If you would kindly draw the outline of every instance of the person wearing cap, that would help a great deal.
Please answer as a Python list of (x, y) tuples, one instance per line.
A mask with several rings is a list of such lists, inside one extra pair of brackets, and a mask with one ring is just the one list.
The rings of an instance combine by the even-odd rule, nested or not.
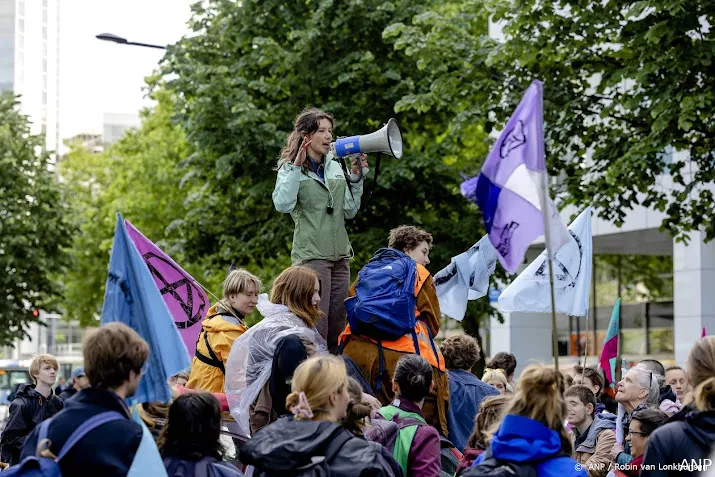
[(76, 367), (71, 374), (72, 385), (70, 386), (59, 394), (60, 399), (65, 402), (81, 390), (89, 387), (90, 385), (89, 381), (86, 375), (83, 367)]

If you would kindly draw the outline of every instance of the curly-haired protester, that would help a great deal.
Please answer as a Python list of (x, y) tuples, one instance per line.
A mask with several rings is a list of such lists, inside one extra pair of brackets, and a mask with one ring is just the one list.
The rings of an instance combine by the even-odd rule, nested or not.
[(348, 293), (350, 274), (349, 260), (353, 255), (344, 220), (355, 218), (360, 208), (364, 180), (359, 170), (367, 171), (367, 162), (365, 154), (353, 158), (349, 187), (346, 181), (347, 170), (333, 156), (330, 149), (335, 121), (330, 114), (315, 108), (308, 108), (301, 112), (295, 120), (293, 130), (287, 139), (278, 163), (278, 173), (272, 197), (275, 208), (280, 212), (290, 214), (295, 224), (291, 256), (293, 265), (304, 265), (316, 271), (323, 286), (320, 305), (323, 316), (316, 324), (319, 331), (326, 340), (332, 352), (337, 348), (337, 339), (345, 324), (345, 312), (344, 301)]
[[(448, 432), (447, 413), (449, 402), (449, 383), (443, 355), (432, 339), (440, 331), (441, 315), (433, 279), (426, 267), (430, 263), (429, 254), (433, 238), (428, 232), (413, 226), (400, 226), (390, 231), (387, 248), (380, 249), (363, 269), (350, 290), (350, 296), (360, 298), (358, 291), (362, 289), (367, 293), (377, 293), (385, 283), (390, 280), (398, 282), (403, 279), (403, 273), (395, 278), (396, 270), (406, 260), (416, 261), (416, 276), (414, 291), (416, 304), (414, 329), (395, 340), (387, 340), (368, 333), (354, 333), (349, 324), (339, 338), (341, 352), (352, 359), (375, 391), (375, 396), (386, 406), (394, 397), (391, 384), (395, 367), (399, 359), (408, 354), (418, 354), (427, 360), (433, 368), (434, 389), (427, 398), (423, 410), (426, 421), (446, 436)], [(392, 277), (387, 277), (373, 272), (370, 264), (386, 262), (379, 270), (388, 270)], [(369, 269), (370, 274), (362, 274)], [(374, 297), (367, 296), (367, 301)]]
[(158, 439), (158, 444), (168, 477), (241, 477), (242, 473), (230, 463), (222, 462), (224, 450), (219, 440), (221, 429), (221, 412), (218, 400), (209, 393), (197, 392), (182, 395), (175, 399), (168, 410), (168, 420)]
[(474, 463), (475, 459), (485, 452), (488, 446), (487, 437), (487, 431), (500, 421), (505, 407), (511, 401), (511, 395), (496, 395), (486, 397), (482, 402), (478, 413), (475, 418), (473, 430), (467, 442), (463, 455), (456, 472), (457, 477)]
[[(314, 327), (321, 314), (318, 305), (320, 301), (320, 283), (317, 275), (310, 267), (294, 266), (286, 269), (275, 279), (271, 292), (270, 299), (263, 293), (259, 298), (258, 309), (264, 318), (235, 341), (228, 360), (226, 370), (226, 393), (231, 412), (238, 426), (238, 432), (251, 435), (251, 407), (257, 403), (257, 399), (266, 385), (269, 387), (277, 352), (282, 344), (291, 343), (308, 355), (304, 342), (309, 344), (312, 352), (327, 351), (325, 342)], [(290, 369), (283, 369), (285, 383), (299, 363), (297, 358)]]
[(390, 477), (400, 475), (399, 467), (383, 447), (356, 436), (339, 423), (346, 418), (350, 397), (348, 391), (348, 378), (344, 361), (338, 357), (326, 355), (312, 357), (300, 364), (294, 374), (291, 387), (293, 391), (286, 400), (286, 406), (294, 416), (279, 419), (257, 432), (240, 450), (240, 461), (250, 466), (257, 477), (285, 476), (299, 468), (316, 467), (316, 475), (357, 476), (383, 476)]
[(586, 477), (586, 473), (571, 456), (573, 449), (570, 439), (564, 427), (565, 405), (560, 389), (563, 379), (553, 368), (540, 365), (531, 365), (524, 370), (520, 377), (519, 384), (510, 402), (505, 409), (504, 418), (492, 428), (488, 434), (490, 449), (476, 460), (474, 466), (462, 475), (471, 477), (487, 475), (493, 470), (504, 465), (515, 467), (533, 467), (539, 477), (566, 477), (575, 476)]
[(677, 419), (664, 425), (653, 433), (648, 442), (643, 463), (645, 469), (652, 465), (655, 470), (644, 471), (641, 475), (662, 476), (691, 475), (694, 471), (690, 468), (666, 470), (668, 466), (684, 463), (704, 463), (710, 454), (715, 438), (715, 336), (707, 336), (696, 342), (690, 352), (687, 367), (692, 388), (691, 401), (687, 401), (685, 409), (677, 415)]
[(448, 421), (449, 438), (459, 450), (465, 449), (469, 437), (473, 428), (473, 423), (482, 402), (486, 397), (498, 395), (499, 391), (492, 386), (483, 382), (470, 372), (479, 358), (480, 349), (475, 339), (469, 335), (461, 334), (446, 338), (440, 346), (448, 371), (450, 395), (450, 404), (447, 417)]

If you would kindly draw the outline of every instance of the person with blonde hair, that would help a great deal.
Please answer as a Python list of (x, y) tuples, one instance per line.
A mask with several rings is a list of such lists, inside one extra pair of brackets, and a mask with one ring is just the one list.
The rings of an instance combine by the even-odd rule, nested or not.
[(7, 421), (0, 438), (0, 461), (11, 466), (19, 463), (22, 448), (27, 436), (31, 434), (37, 425), (59, 412), (64, 406), (63, 400), (54, 393), (52, 386), (54, 386), (59, 364), (54, 356), (47, 354), (40, 354), (33, 359), (29, 368), (28, 372), (34, 384), (19, 384), (9, 409)]
[(711, 453), (715, 439), (715, 336), (706, 336), (697, 341), (690, 352), (686, 366), (692, 391), (685, 403), (686, 406), (676, 419), (655, 430), (648, 441), (643, 462), (643, 469), (654, 468), (654, 471), (644, 471), (641, 475), (660, 476), (689, 475), (700, 469), (684, 468), (679, 471), (675, 469), (676, 464), (687, 463), (704, 463)]
[(484, 372), (482, 376), (482, 382), (492, 386), (502, 395), (506, 394), (508, 382), (505, 373), (502, 369), (498, 368), (497, 369), (491, 368), (485, 368)]
[(234, 341), (248, 329), (244, 321), (246, 316), (253, 312), (256, 306), (261, 286), (261, 280), (244, 269), (235, 269), (230, 271), (223, 284), (223, 299), (210, 308), (202, 324), (202, 329), (197, 339), (195, 355), (192, 362), (191, 372), (185, 388), (216, 393), (223, 393), (225, 389), (225, 366)]
[(309, 469), (314, 466), (320, 475), (389, 476), (401, 475), (398, 466), (382, 446), (358, 437), (340, 424), (345, 419), (350, 400), (348, 377), (344, 361), (338, 357), (327, 355), (311, 357), (299, 365), (294, 374), (291, 385), (292, 391), (285, 401), (293, 416), (277, 420), (254, 435), (240, 450), (239, 460), (252, 468), (254, 476), (282, 476), (297, 469)]
[(320, 306), (323, 314), (316, 326), (332, 352), (337, 348), (337, 340), (345, 322), (345, 310), (344, 301), (348, 293), (350, 274), (349, 260), (353, 254), (345, 226), (345, 220), (355, 218), (360, 208), (365, 173), (367, 175), (367, 162), (364, 154), (352, 158), (352, 169), (350, 173), (342, 160), (336, 159), (330, 151), (335, 121), (331, 115), (316, 108), (307, 108), (300, 113), (295, 120), (293, 128), (280, 155), (277, 177), (272, 197), (275, 208), (280, 212), (290, 214), (295, 224), (291, 255), (293, 265), (304, 265), (316, 271), (323, 285)]
[(571, 457), (573, 450), (570, 438), (563, 425), (566, 410), (566, 406), (561, 390), (563, 379), (554, 368), (541, 365), (530, 365), (523, 371), (513, 397), (505, 407), (503, 419), (493, 425), (487, 434), (490, 446), (489, 450), (477, 459), (474, 466), (462, 475), (466, 476), (478, 476), (502, 466), (512, 467), (515, 475), (520, 475), (519, 467), (532, 467), (539, 477), (554, 477), (587, 476), (586, 471)]
[[(251, 426), (252, 406), (276, 408), (279, 396), (271, 397), (269, 403), (257, 402), (259, 394), (270, 392), (270, 381), (274, 368), (274, 362), (286, 362), (279, 355), (285, 348), (293, 353), (300, 352), (300, 357), (295, 354), (288, 366), (276, 371), (281, 374), (284, 383), (288, 382), (299, 363), (307, 357), (308, 352), (319, 353), (327, 351), (326, 343), (314, 326), (322, 314), (318, 306), (320, 302), (320, 283), (317, 274), (310, 267), (292, 266), (283, 271), (274, 281), (270, 296), (263, 294), (259, 296), (257, 308), (264, 318), (235, 341), (227, 362), (226, 393), (231, 412), (243, 434), (248, 436), (273, 419), (263, 422), (258, 426)], [(291, 349), (297, 346), (298, 350)]]

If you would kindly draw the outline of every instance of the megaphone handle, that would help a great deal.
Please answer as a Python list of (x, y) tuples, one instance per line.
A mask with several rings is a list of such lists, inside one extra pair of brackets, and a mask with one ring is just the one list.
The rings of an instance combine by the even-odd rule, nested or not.
[(375, 167), (372, 185), (369, 195), (368, 194), (367, 199), (363, 204), (363, 210), (366, 210), (375, 192), (376, 188), (382, 154), (382, 152), (378, 152), (376, 156)]

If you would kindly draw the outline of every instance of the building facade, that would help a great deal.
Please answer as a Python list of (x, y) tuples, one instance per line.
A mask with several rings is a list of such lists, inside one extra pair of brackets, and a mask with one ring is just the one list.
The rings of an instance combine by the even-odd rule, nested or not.
[(31, 133), (45, 135), (45, 146), (48, 151), (57, 151), (60, 144), (60, 77), (59, 73), (60, 59), (60, 0), (0, 0), (0, 92), (11, 91), (20, 96), (21, 110), (32, 121)]

